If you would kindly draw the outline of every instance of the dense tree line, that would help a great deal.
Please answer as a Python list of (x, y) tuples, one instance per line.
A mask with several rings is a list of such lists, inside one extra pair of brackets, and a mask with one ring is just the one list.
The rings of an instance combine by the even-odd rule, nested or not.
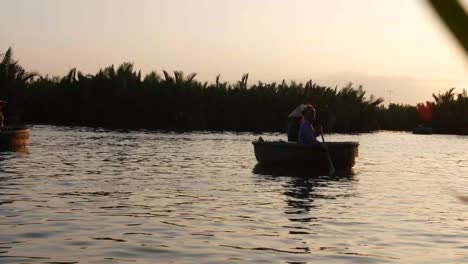
[(417, 125), (421, 122), (416, 106), (397, 104), (390, 104), (388, 107), (380, 106), (378, 113), (379, 127), (383, 130), (406, 131), (410, 131)]
[[(11, 48), (0, 59), (0, 100), (8, 100), (7, 117), (20, 116), (24, 122), (66, 125), (93, 126), (124, 128), (139, 128), (177, 130), (220, 130), (243, 131), (286, 131), (287, 115), (299, 104), (310, 103), (317, 108), (318, 121), (324, 125), (324, 129), (331, 132), (366, 132), (382, 128), (393, 129), (410, 129), (418, 123), (413, 119), (414, 111), (410, 106), (391, 105), (388, 109), (381, 106), (382, 98), (367, 97), (362, 87), (354, 87), (351, 83), (341, 89), (318, 85), (311, 81), (304, 83), (289, 82), (248, 84), (248, 74), (243, 75), (237, 83), (224, 83), (218, 75), (213, 83), (202, 82), (195, 80), (196, 74), (185, 75), (182, 71), (175, 71), (172, 75), (164, 70), (161, 75), (154, 71), (143, 77), (140, 71), (136, 71), (131, 63), (123, 63), (117, 67), (111, 66), (102, 69), (94, 75), (84, 74), (73, 68), (65, 77), (51, 77), (25, 71), (13, 58)], [(445, 114), (435, 112), (440, 111), (466, 111), (466, 94), (453, 100), (445, 98), (439, 103), (434, 104), (434, 118), (446, 118)], [(438, 124), (434, 119), (434, 125), (447, 126), (447, 121)]]
[(390, 130), (410, 130), (418, 125), (422, 125), (426, 127), (432, 127), (434, 133), (468, 135), (468, 95), (466, 89), (459, 93), (454, 93), (455, 89), (452, 88), (447, 91), (442, 93), (432, 95), (434, 100), (433, 102), (428, 102), (417, 104), (416, 106), (392, 104), (388, 107), (380, 107), (378, 117), (381, 129)]
[(285, 131), (287, 115), (298, 105), (304, 103), (312, 103), (316, 107), (320, 121), (329, 131), (350, 132), (371, 131), (377, 129), (377, 112), (381, 99), (366, 98), (364, 90), (360, 87), (356, 88), (351, 84), (340, 89), (321, 86), (311, 81), (304, 84), (293, 82), (248, 84), (248, 74), (243, 75), (241, 80), (233, 84), (221, 81), (220, 75), (212, 84), (197, 81), (194, 74), (186, 75), (179, 71), (170, 74), (164, 70), (160, 76), (157, 72), (152, 72), (143, 77), (130, 63), (124, 63), (117, 67), (111, 66), (104, 68), (94, 75), (85, 75), (74, 68), (64, 77), (43, 77), (33, 73), (26, 73), (12, 57), (10, 48), (2, 58), (0, 77), (0, 98), (8, 101), (8, 109), (21, 116), (24, 121), (32, 123), (101, 126), (109, 127), (184, 130), (278, 131)]
[(468, 95), (465, 89), (461, 93), (455, 94), (453, 88), (444, 93), (440, 93), (437, 95), (433, 94), (434, 102), (429, 104), (432, 109), (432, 117), (428, 122), (434, 129), (436, 133), (452, 134), (453, 133), (457, 134), (468, 135)]

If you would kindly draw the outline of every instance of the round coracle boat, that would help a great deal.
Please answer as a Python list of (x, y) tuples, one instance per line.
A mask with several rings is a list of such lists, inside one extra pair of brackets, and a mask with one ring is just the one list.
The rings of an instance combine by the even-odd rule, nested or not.
[(23, 127), (5, 127), (1, 129), (0, 130), (0, 147), (4, 148), (15, 147), (21, 147), (26, 146), (29, 142), (29, 137), (30, 129)]
[[(259, 140), (253, 142), (255, 155), (258, 162), (267, 165), (278, 165), (285, 166), (289, 165), (305, 167), (310, 167), (316, 169), (327, 169), (329, 165), (327, 156), (327, 152), (323, 144), (309, 145), (301, 145), (293, 142), (275, 141), (265, 141)], [(336, 170), (350, 170), (354, 166), (358, 156), (358, 142), (327, 142), (326, 145), (332, 162)]]

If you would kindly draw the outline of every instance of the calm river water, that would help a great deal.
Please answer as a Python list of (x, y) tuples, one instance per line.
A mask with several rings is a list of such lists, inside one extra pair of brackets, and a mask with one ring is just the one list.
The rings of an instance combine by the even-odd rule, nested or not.
[[(46, 126), (33, 126), (27, 152), (0, 152), (0, 263), (298, 263), (468, 263), (468, 206), (457, 198), (458, 193), (468, 195), (468, 137), (444, 135), (414, 135), (407, 133), (384, 132), (350, 135), (325, 135), (328, 141), (359, 141), (360, 145), (355, 175), (335, 177), (317, 177), (271, 176), (257, 173), (252, 141), (260, 136), (248, 133), (168, 133), (137, 131), (126, 132)], [(265, 140), (285, 138), (279, 134), (261, 134)]]

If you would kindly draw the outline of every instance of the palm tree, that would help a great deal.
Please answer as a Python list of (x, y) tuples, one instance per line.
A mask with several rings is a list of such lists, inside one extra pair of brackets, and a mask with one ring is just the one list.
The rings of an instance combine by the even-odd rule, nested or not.
[(7, 115), (14, 116), (17, 121), (22, 114), (25, 105), (27, 96), (26, 91), (27, 86), (30, 84), (34, 77), (38, 76), (38, 74), (34, 72), (28, 72), (19, 65), (18, 61), (13, 59), (13, 51), (11, 47), (4, 54), (0, 54), (1, 59), (0, 66), (0, 100), (8, 100)]
[(24, 86), (27, 82), (39, 74), (32, 72), (28, 72), (23, 69), (18, 63), (18, 61), (13, 60), (13, 52), (11, 47), (9, 47), (5, 54), (0, 54), (0, 56), (3, 56), (0, 63), (0, 82), (2, 85), (0, 88), (9, 88), (3, 85), (22, 85)]

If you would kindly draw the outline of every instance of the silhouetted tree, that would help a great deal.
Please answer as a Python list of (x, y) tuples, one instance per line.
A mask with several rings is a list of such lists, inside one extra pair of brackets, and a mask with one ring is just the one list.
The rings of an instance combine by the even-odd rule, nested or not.
[[(304, 103), (311, 103), (316, 107), (318, 120), (328, 132), (365, 132), (379, 129), (410, 130), (420, 122), (416, 107), (391, 104), (388, 108), (381, 106), (382, 98), (367, 97), (362, 86), (355, 87), (351, 82), (343, 88), (322, 86), (311, 80), (305, 83), (289, 82), (248, 84), (249, 74), (244, 74), (239, 81), (232, 84), (222, 81), (219, 74), (213, 84), (197, 82), (195, 73), (186, 75), (181, 71), (175, 71), (171, 74), (164, 70), (160, 76), (155, 70), (142, 77), (141, 72), (135, 70), (132, 63), (124, 62), (116, 68), (112, 65), (99, 70), (95, 75), (86, 75), (73, 68), (63, 77), (41, 77), (34, 73), (27, 73), (12, 57), (12, 52), (9, 48), (1, 60), (0, 69), (0, 97), (19, 107), (25, 120), (32, 123), (45, 123), (54, 124), (180, 130), (282, 131), (286, 130), (286, 116), (298, 105)], [(443, 94), (434, 95), (433, 116), (429, 123), (434, 126), (434, 130), (444, 133), (467, 133), (466, 121), (467, 101), (466, 91), (458, 95), (454, 94), (453, 89)]]

